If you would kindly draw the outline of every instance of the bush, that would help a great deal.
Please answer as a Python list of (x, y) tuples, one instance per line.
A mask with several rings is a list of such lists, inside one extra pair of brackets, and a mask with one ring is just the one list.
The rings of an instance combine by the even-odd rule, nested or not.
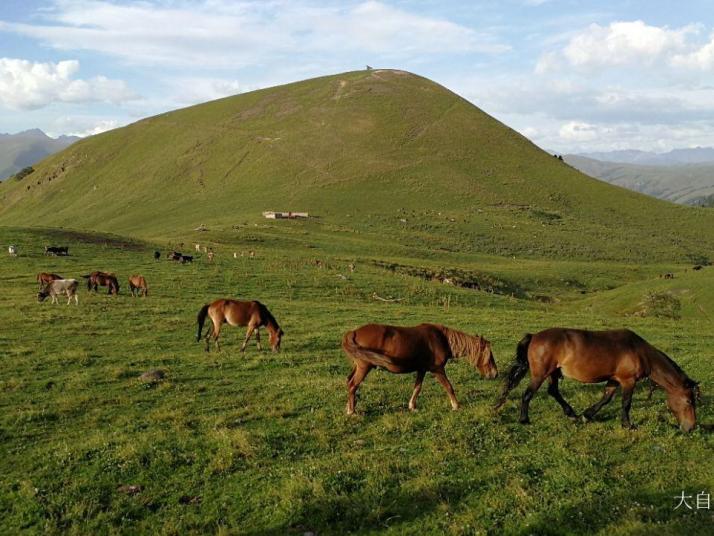
[(635, 316), (677, 319), (681, 318), (681, 301), (669, 292), (649, 292), (646, 295), (639, 309), (635, 314)]
[(27, 166), (15, 174), (13, 177), (16, 181), (20, 181), (35, 171), (33, 167), (31, 166)]

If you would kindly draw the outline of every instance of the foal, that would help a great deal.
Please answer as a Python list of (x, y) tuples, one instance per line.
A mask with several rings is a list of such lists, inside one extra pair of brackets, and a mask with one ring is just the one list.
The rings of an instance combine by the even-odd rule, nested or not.
[(220, 299), (202, 307), (198, 314), (197, 320), (198, 324), (197, 342), (200, 342), (201, 334), (206, 317), (210, 316), (212, 323), (206, 334), (206, 352), (209, 352), (209, 343), (212, 335), (217, 350), (220, 351), (220, 346), (218, 341), (222, 324), (227, 323), (234, 326), (247, 326), (247, 333), (240, 350), (244, 352), (251, 336), (255, 333), (257, 348), (261, 350), (259, 329), (264, 326), (268, 331), (271, 348), (274, 352), (280, 349), (281, 339), (284, 333), (273, 316), (265, 305), (257, 301), (241, 301), (230, 299)]

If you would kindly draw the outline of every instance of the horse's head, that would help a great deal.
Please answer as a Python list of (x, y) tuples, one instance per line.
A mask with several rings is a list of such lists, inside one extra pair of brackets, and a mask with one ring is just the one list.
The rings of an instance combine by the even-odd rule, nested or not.
[(49, 295), (49, 289), (45, 288), (39, 291), (37, 296), (38, 302), (43, 302)]
[(688, 378), (684, 386), (680, 389), (672, 390), (668, 395), (667, 402), (668, 406), (677, 419), (683, 432), (690, 432), (696, 427), (696, 402), (700, 397), (700, 393), (698, 383)]
[(478, 370), (483, 378), (494, 379), (497, 377), (498, 373), (494, 356), (492, 350), (491, 343), (483, 339), (484, 343), (481, 348), (480, 353), (476, 362)]
[(269, 331), (269, 339), (272, 351), (276, 352), (280, 350), (281, 341), (284, 331), (280, 328)]

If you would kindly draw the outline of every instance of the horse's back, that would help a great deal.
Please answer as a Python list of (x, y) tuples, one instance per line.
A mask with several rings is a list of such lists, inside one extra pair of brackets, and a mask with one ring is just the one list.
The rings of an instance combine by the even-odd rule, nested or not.
[(642, 375), (648, 368), (646, 360), (651, 346), (633, 331), (626, 329), (595, 331), (566, 328), (549, 328), (533, 335), (528, 350), (528, 358), (531, 368), (547, 373), (552, 369), (559, 368), (565, 376), (587, 383), (603, 381), (612, 377)]

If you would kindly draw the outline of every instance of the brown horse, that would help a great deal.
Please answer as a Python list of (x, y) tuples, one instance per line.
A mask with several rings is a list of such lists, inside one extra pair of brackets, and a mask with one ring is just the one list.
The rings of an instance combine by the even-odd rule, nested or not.
[(46, 285), (55, 280), (63, 279), (63, 277), (59, 275), (54, 273), (50, 273), (42, 272), (43, 273), (38, 273), (36, 279), (39, 285), (40, 290), (46, 286)]
[(409, 410), (416, 410), (416, 402), (426, 371), (430, 372), (445, 389), (454, 410), (459, 407), (453, 388), (444, 372), (448, 359), (466, 356), (473, 365), (478, 368), (482, 376), (491, 379), (497, 377), (497, 369), (490, 342), (479, 336), (474, 336), (436, 324), (423, 324), (413, 327), (401, 327), (377, 324), (369, 324), (344, 334), (342, 344), (343, 350), (353, 362), (353, 368), (347, 379), (348, 396), (347, 407), (347, 415), (353, 415), (355, 410), (355, 395), (360, 384), (374, 367), (381, 367), (393, 373), (403, 373), (416, 372), (416, 381), (413, 393), (409, 401)]
[(116, 276), (112, 273), (97, 271), (95, 271), (87, 275), (82, 275), (83, 278), (87, 279), (87, 290), (89, 291), (93, 290), (96, 292), (99, 286), (106, 286), (108, 289), (108, 294), (112, 294), (117, 295), (119, 292), (119, 284)]
[(255, 333), (257, 348), (261, 350), (259, 329), (264, 326), (268, 331), (271, 348), (274, 352), (280, 349), (281, 339), (284, 333), (273, 316), (265, 305), (257, 301), (241, 301), (230, 299), (219, 299), (211, 303), (203, 306), (199, 312), (197, 319), (198, 325), (197, 342), (200, 342), (201, 334), (206, 316), (210, 316), (213, 326), (206, 331), (206, 352), (208, 352), (210, 339), (212, 335), (216, 348), (220, 352), (219, 337), (222, 324), (227, 323), (233, 326), (247, 326), (247, 333), (240, 350), (241, 352), (245, 350), (251, 336)]
[(131, 275), (128, 280), (130, 291), (133, 297), (140, 295), (144, 297), (148, 296), (148, 286), (145, 279), (142, 275)]
[(509, 372), (503, 391), (495, 408), (500, 408), (505, 402), (509, 391), (515, 387), (530, 369), (531, 381), (522, 397), (520, 417), (520, 423), (529, 423), (528, 410), (530, 401), (545, 379), (549, 380), (548, 392), (561, 406), (566, 416), (576, 420), (576, 413), (559, 392), (558, 383), (563, 376), (585, 383), (607, 382), (603, 396), (600, 401), (585, 410), (582, 417), (584, 421), (590, 421), (602, 407), (611, 401), (619, 384), (622, 392), (622, 404), (621, 423), (624, 428), (632, 428), (629, 416), (632, 396), (636, 382), (647, 377), (666, 390), (668, 397), (668, 406), (676, 417), (683, 431), (690, 432), (696, 425), (695, 406), (697, 383), (689, 378), (673, 360), (630, 330), (593, 331), (559, 328), (551, 328), (532, 335), (528, 334), (518, 343), (516, 354), (516, 361)]

